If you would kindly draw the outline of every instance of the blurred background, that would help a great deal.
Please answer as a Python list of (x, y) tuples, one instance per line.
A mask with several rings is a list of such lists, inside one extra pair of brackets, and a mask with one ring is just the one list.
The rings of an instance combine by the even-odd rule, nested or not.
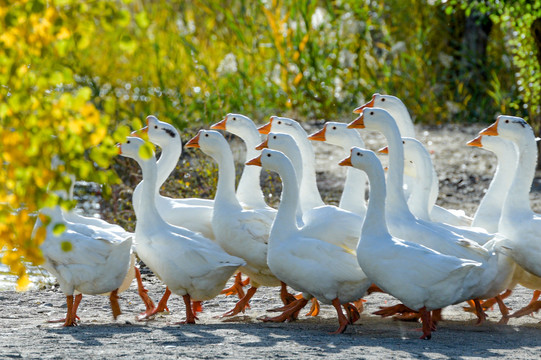
[[(73, 207), (73, 203), (50, 193), (54, 189), (68, 189), (72, 178), (106, 184), (120, 183), (110, 164), (115, 154), (114, 144), (144, 125), (144, 118), (151, 113), (189, 133), (221, 119), (228, 112), (244, 113), (260, 124), (273, 114), (289, 116), (303, 121), (352, 119), (351, 110), (369, 100), (374, 92), (396, 95), (404, 101), (416, 123), (436, 125), (452, 122), (492, 122), (502, 113), (525, 117), (539, 134), (541, 126), (541, 0), (440, 1), (436, 0), (238, 1), (100, 0), (88, 1), (54, 0), (3, 1), (0, 7), (0, 148), (3, 167), (0, 177), (0, 245), (2, 261), (25, 282), (23, 259), (39, 263), (42, 257), (37, 249), (41, 236), (31, 238), (34, 212), (41, 207), (63, 202)], [(110, 196), (110, 186), (101, 191)]]

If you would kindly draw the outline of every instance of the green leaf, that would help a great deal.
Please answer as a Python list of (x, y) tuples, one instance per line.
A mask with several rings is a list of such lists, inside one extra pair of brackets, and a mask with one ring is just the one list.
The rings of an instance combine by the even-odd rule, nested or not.
[(72, 251), (73, 247), (72, 243), (69, 241), (64, 241), (62, 242), (61, 243), (61, 247), (62, 251), (67, 252)]
[(141, 11), (135, 15), (135, 20), (137, 24), (140, 28), (145, 29), (149, 26), (150, 23), (146, 12), (145, 11)]
[(56, 223), (53, 227), (53, 234), (56, 236), (60, 236), (66, 229), (66, 225), (63, 223)]
[(147, 160), (153, 157), (154, 155), (154, 151), (152, 143), (146, 142), (140, 147), (139, 151), (139, 155), (143, 160)]

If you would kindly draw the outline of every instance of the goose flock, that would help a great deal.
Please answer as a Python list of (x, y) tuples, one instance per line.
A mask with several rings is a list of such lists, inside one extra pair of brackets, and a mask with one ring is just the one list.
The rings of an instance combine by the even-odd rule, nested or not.
[[(134, 234), (99, 219), (85, 217), (59, 207), (42, 209), (34, 231), (45, 226), (47, 235), (41, 247), (45, 260), (45, 269), (55, 276), (67, 300), (67, 315), (62, 321), (64, 326), (77, 326), (77, 308), (83, 295), (108, 294), (115, 319), (120, 313), (118, 294), (128, 288), (133, 279), (137, 277), (138, 291), (147, 310), (137, 318), (144, 321), (167, 309), (167, 301), (171, 294), (182, 296), (186, 307), (185, 323), (195, 323), (202, 302), (223, 294), (238, 294), (239, 301), (221, 316), (228, 317), (244, 312), (259, 287), (276, 287), (283, 306), (272, 311), (279, 312), (278, 316), (260, 318), (266, 322), (295, 321), (303, 308), (311, 301), (309, 315), (317, 316), (320, 302), (336, 308), (339, 326), (335, 333), (341, 333), (360, 318), (362, 298), (375, 291), (385, 292), (399, 300), (402, 304), (380, 308), (379, 315), (419, 319), (422, 323), (422, 339), (430, 339), (444, 307), (469, 301), (481, 324), (486, 318), (485, 310), (497, 302), (502, 314), (501, 323), (540, 310), (541, 270), (541, 215), (531, 211), (529, 196), (537, 162), (537, 147), (533, 129), (522, 118), (503, 115), (467, 144), (494, 152), (499, 160), (496, 173), (473, 218), (460, 211), (446, 209), (435, 204), (438, 193), (438, 180), (428, 150), (415, 137), (413, 123), (403, 102), (395, 96), (374, 94), (370, 102), (354, 110), (359, 116), (350, 123), (328, 122), (316, 133), (309, 136), (298, 121), (273, 115), (267, 124), (258, 128), (248, 116), (230, 113), (209, 129), (201, 129), (184, 147), (200, 150), (219, 165), (215, 200), (192, 198), (167, 198), (158, 191), (176, 166), (182, 151), (180, 136), (176, 128), (149, 115), (146, 128), (133, 132), (122, 144), (117, 144), (119, 155), (134, 159), (142, 169), (143, 179), (134, 190), (132, 200), (137, 220)], [(325, 204), (317, 188), (314, 151), (311, 141), (322, 141), (343, 148), (345, 158), (338, 164), (347, 167), (347, 176), (339, 206)], [(283, 191), (278, 209), (266, 205), (260, 183), (261, 168), (275, 172), (281, 177)], [(149, 298), (135, 263), (135, 253), (167, 288), (157, 305)], [(229, 132), (243, 139), (247, 149), (244, 171), (236, 188), (234, 158), (228, 142), (219, 130)], [(388, 172), (384, 170), (376, 154), (366, 149), (362, 137), (364, 128), (382, 133), (389, 144), (379, 152), (389, 153)], [(511, 314), (503, 301), (518, 284), (534, 290), (532, 301), (524, 308)], [(144, 148), (147, 139), (162, 149), (159, 161)], [(228, 280), (234, 276), (234, 285), (224, 290)], [(290, 295), (287, 286), (298, 293)], [(249, 277), (243, 283), (241, 273)]]

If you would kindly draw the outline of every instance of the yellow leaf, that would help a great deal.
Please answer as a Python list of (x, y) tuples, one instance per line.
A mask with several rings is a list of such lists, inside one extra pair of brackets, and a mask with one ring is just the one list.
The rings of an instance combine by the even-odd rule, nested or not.
[(17, 283), (16, 290), (19, 291), (23, 291), (27, 290), (28, 286), (30, 285), (30, 281), (28, 276), (26, 273), (18, 278)]
[(150, 142), (146, 142), (140, 147), (139, 151), (139, 155), (143, 160), (147, 160), (154, 156), (154, 151), (153, 147)]
[(299, 84), (298, 83), (302, 80), (303, 76), (302, 72), (300, 72), (300, 74), (299, 72), (293, 81), (293, 85), (295, 86)]

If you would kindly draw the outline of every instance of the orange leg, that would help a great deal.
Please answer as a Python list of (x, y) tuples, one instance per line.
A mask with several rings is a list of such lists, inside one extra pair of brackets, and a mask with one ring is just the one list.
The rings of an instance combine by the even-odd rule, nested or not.
[(118, 289), (116, 289), (110, 293), (110, 302), (113, 315), (114, 319), (118, 319), (117, 318), (121, 313), (121, 311), (118, 300), (119, 298), (118, 293)]
[(196, 316), (198, 312), (202, 312), (203, 311), (202, 302), (200, 301), (192, 301), (192, 306), (193, 312)]
[(239, 300), (233, 309), (223, 314), (222, 317), (228, 317), (233, 316), (241, 312), (244, 312), (246, 308), (249, 301), (257, 291), (257, 287), (251, 286), (248, 290), (246, 294), (243, 298)]
[(495, 297), (495, 298), (498, 304), (502, 317), (499, 322), (499, 324), (507, 324), (509, 319), (509, 310), (505, 304), (504, 304), (502, 299), (500, 295), (499, 295)]
[(476, 323), (476, 325), (480, 325), (481, 324), (486, 320), (487, 316), (483, 309), (479, 300), (480, 299), (473, 299), (475, 305), (476, 313), (478, 319)]
[(137, 282), (139, 296), (140, 296), (144, 303), (146, 308), (146, 312), (151, 312), (154, 308), (155, 306), (152, 300), (148, 295), (148, 290), (144, 287), (139, 269), (135, 266), (135, 275)]
[(347, 303), (343, 305), (343, 306), (346, 311), (347, 315), (348, 313), (348, 318), (349, 324), (353, 324), (358, 320), (360, 319), (360, 314), (358, 310), (354, 305), (350, 303)]
[(311, 301), (311, 307), (309, 311), (305, 316), (316, 316), (318, 315), (320, 310), (320, 306), (318, 301), (316, 298), (312, 298)]
[(541, 301), (533, 301), (535, 302), (531, 303), (523, 308), (508, 316), (511, 318), (516, 318), (536, 312), (540, 310), (541, 308)]
[(464, 311), (469, 312), (476, 312), (475, 303), (473, 300), (467, 300), (466, 302), (468, 303), (469, 307), (463, 307)]
[(336, 308), (339, 323), (339, 327), (336, 331), (329, 333), (332, 334), (339, 334), (343, 333), (346, 329), (349, 323), (350, 323), (346, 317), (343, 313), (342, 308), (340, 302), (338, 298), (336, 298), (332, 301), (332, 305)]
[(432, 323), (432, 331), (435, 331), (437, 323), (441, 321), (442, 319), (442, 309), (436, 309), (432, 311), (432, 315), (431, 319)]
[(368, 295), (374, 292), (379, 292), (384, 293), (384, 291), (376, 285), (374, 284), (373, 284), (367, 289), (367, 293)]
[(183, 300), (185, 304), (186, 310), (186, 320), (179, 322), (173, 324), (195, 324), (195, 320), (198, 319), (194, 314), (192, 310), (192, 305), (191, 298), (189, 294), (185, 294), (187, 295), (183, 295)]
[(70, 295), (66, 297), (67, 305), (67, 311), (65, 323), (63, 325), (64, 327), (73, 326), (77, 326), (74, 315), (73, 310), (74, 299), (73, 295)]
[(287, 305), (296, 300), (296, 297), (291, 294), (287, 291), (287, 286), (283, 281), (281, 282), (280, 297), (284, 305)]
[(140, 321), (145, 320), (150, 318), (156, 314), (165, 311), (169, 311), (167, 304), (168, 298), (170, 297), (171, 293), (170, 289), (167, 286), (164, 294), (158, 304), (157, 307), (148, 310), (140, 315), (137, 319)]
[(363, 299), (359, 299), (359, 300), (353, 302), (353, 304), (357, 309), (359, 313), (362, 313), (364, 310), (364, 303), (367, 301)]
[(224, 294), (227, 296), (237, 294), (240, 300), (241, 299), (245, 296), (245, 294), (243, 288), (242, 274), (239, 271), (235, 276), (234, 284), (232, 286), (221, 291), (220, 294)]
[(282, 314), (275, 317), (265, 317), (260, 320), (267, 322), (282, 322), (294, 320), (296, 315), (309, 301), (301, 297), (301, 299), (297, 299), (293, 302), (283, 308), (287, 308)]
[(531, 305), (537, 301), (541, 295), (541, 291), (539, 290), (535, 290), (533, 294), (533, 296), (529, 304), (527, 305)]
[(399, 313), (414, 313), (416, 312), (403, 304), (397, 304), (397, 305), (386, 307), (380, 307), (381, 311), (380, 309), (372, 314), (383, 316), (381, 317), (386, 317), (395, 315)]
[[(82, 294), (79, 294), (75, 296), (74, 301), (72, 308), (73, 317), (74, 321), (79, 320), (81, 319), (76, 315), (78, 307), (80, 303), (82, 298)], [(67, 319), (67, 317), (66, 317), (59, 319), (49, 320), (46, 322), (51, 323), (65, 323)]]
[(243, 281), (241, 282), (242, 286), (248, 286), (250, 283), (250, 278), (248, 277)]
[(422, 329), (423, 333), (420, 339), (429, 340), (431, 339), (431, 331), (433, 326), (432, 323), (431, 316), (431, 312), (426, 309), (426, 307), (424, 307), (419, 310), (420, 314), (421, 312), (422, 325)]

